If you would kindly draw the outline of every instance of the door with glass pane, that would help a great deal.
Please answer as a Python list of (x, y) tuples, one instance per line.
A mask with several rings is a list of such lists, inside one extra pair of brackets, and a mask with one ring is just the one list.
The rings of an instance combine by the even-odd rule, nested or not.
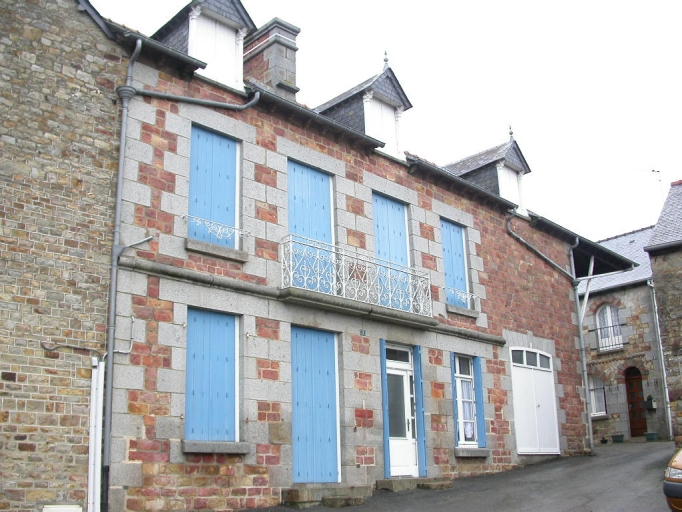
[(418, 476), (417, 434), (416, 429), (414, 377), (410, 350), (393, 348), (387, 348), (386, 365), (386, 380), (388, 400), (389, 443), (390, 459), (390, 476)]

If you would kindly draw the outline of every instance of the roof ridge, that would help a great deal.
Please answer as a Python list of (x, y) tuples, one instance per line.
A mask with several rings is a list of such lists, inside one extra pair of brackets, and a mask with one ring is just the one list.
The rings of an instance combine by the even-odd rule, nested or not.
[(627, 232), (602, 239), (597, 241), (597, 243), (600, 243), (612, 240), (643, 231), (648, 229), (652, 229), (655, 228), (655, 225), (645, 227), (641, 228)]

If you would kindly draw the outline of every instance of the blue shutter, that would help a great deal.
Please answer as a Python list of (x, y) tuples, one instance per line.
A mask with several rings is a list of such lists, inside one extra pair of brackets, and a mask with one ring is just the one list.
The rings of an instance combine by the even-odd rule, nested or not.
[[(332, 243), (330, 176), (290, 160), (288, 165), (289, 225), (290, 233), (328, 244)], [(323, 248), (306, 246), (299, 243), (293, 243), (293, 283), (295, 287), (328, 293), (332, 293), (336, 274), (330, 252)]]
[[(464, 236), (462, 227), (445, 220), (441, 219), (441, 234), (443, 249), (443, 256), (446, 287), (457, 290), (468, 291), (464, 249)], [(459, 297), (449, 289), (446, 292), (446, 303), (456, 306), (465, 308), (469, 307), (468, 301)]]
[(415, 411), (417, 427), (417, 445), (418, 457), (419, 477), (427, 477), (426, 452), (425, 419), (422, 366), (421, 361), (421, 346), (413, 346), (413, 369), (414, 375)]
[(459, 443), (459, 436), (458, 413), (457, 391), (456, 368), (456, 354), (451, 352), (451, 375), (453, 399), (454, 413), (454, 423), (455, 447), (457, 447)]
[(487, 445), (486, 432), (484, 399), (482, 377), (482, 362), (480, 357), (473, 357), (474, 387), (476, 414), (477, 434), (478, 446), (484, 449)]
[(235, 380), (236, 376), (235, 353), (235, 316), (188, 308), (187, 323), (186, 401), (185, 438), (189, 440), (235, 441), (236, 418)]
[[(373, 194), (373, 209), (375, 236), (375, 253), (377, 258), (408, 267), (405, 205), (378, 194)], [(407, 274), (398, 270), (382, 271), (380, 268), (378, 283), (379, 303), (384, 306), (396, 309), (411, 310), (410, 278)]]
[[(232, 227), (236, 226), (236, 149), (237, 145), (236, 141), (193, 125), (192, 130), (189, 183), (189, 215)], [(209, 233), (205, 225), (196, 224), (190, 221), (188, 223), (188, 236), (199, 241), (230, 247), (235, 247), (235, 236), (220, 239)]]
[(384, 452), (384, 475), (386, 479), (390, 478), (390, 447), (389, 443), (390, 439), (389, 426), (389, 413), (388, 390), (387, 375), (386, 352), (386, 343), (385, 339), (380, 339), (380, 351), (381, 373), (382, 402), (383, 418)]
[(310, 483), (339, 482), (338, 465), (335, 340), (333, 333), (292, 326), (292, 397), (293, 401), (292, 422), (293, 444), (293, 483)]

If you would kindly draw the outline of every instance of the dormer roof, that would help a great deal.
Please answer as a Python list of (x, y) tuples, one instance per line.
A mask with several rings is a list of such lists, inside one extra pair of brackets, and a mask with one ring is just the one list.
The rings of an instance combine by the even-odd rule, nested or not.
[(391, 68), (387, 67), (383, 72), (365, 81), (327, 102), (313, 109), (321, 114), (348, 99), (371, 91), (375, 97), (395, 107), (402, 107), (405, 111), (413, 107)]
[(463, 176), (471, 172), (497, 162), (502, 161), (509, 167), (516, 171), (526, 174), (531, 172), (530, 168), (527, 163), (518, 145), (514, 139), (466, 158), (443, 167), (456, 176)]
[[(161, 41), (179, 51), (186, 53), (189, 34), (188, 17), (192, 8), (200, 6), (203, 12), (211, 13), (215, 17), (239, 28), (246, 28), (249, 33), (256, 29), (255, 24), (239, 0), (192, 0), (150, 37), (155, 40)], [(172, 40), (168, 40), (170, 35)]]

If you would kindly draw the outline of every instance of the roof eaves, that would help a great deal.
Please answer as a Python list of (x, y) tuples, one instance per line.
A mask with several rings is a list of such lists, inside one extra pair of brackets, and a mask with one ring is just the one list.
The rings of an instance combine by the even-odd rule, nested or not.
[(385, 143), (348, 127), (311, 109), (302, 106), (296, 103), (276, 95), (263, 86), (251, 80), (246, 83), (247, 88), (261, 92), (261, 99), (260, 103), (269, 103), (275, 105), (284, 110), (298, 114), (310, 121), (316, 122), (358, 143), (367, 149), (375, 150), (373, 149), (384, 147)]
[(515, 208), (519, 206), (495, 194), (489, 192), (476, 185), (457, 176), (445, 169), (425, 160), (406, 152), (406, 160), (409, 166), (409, 172), (411, 173), (419, 169), (438, 174), (461, 186), (465, 189), (479, 196), (492, 201), (506, 208)]

